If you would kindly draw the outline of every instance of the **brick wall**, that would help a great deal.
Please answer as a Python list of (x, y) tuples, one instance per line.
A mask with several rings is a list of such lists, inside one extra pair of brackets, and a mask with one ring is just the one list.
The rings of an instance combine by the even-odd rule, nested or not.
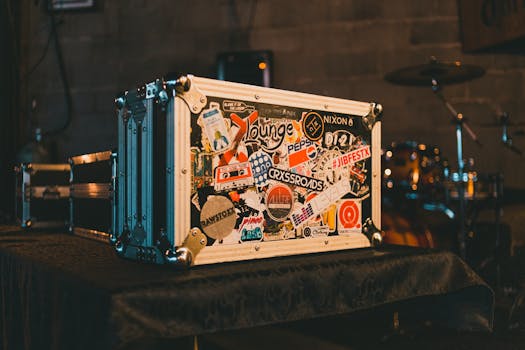
[[(274, 87), (358, 100), (381, 102), (384, 106), (383, 146), (395, 141), (413, 140), (439, 146), (452, 161), (455, 157), (455, 134), (448, 113), (428, 88), (394, 86), (383, 81), (384, 74), (398, 68), (426, 62), (431, 54), (442, 60), (460, 60), (485, 67), (487, 74), (478, 80), (444, 88), (444, 94), (468, 119), (485, 147), (479, 148), (464, 135), (464, 156), (475, 158), (475, 169), (483, 173), (504, 172), (507, 186), (525, 188), (523, 160), (500, 145), (500, 129), (481, 127), (481, 124), (496, 121), (496, 110), (508, 111), (515, 122), (525, 122), (525, 56), (504, 54), (463, 54), (461, 48), (456, 0), (309, 0), (260, 0), (256, 1), (212, 0), (176, 1), (104, 0), (96, 12), (64, 13), (59, 30), (74, 103), (74, 119), (67, 133), (58, 139), (60, 156), (88, 152), (116, 146), (116, 122), (113, 111), (113, 96), (117, 93), (170, 71), (183, 71), (210, 77), (215, 75), (215, 56), (220, 50), (269, 49), (274, 51)], [(38, 103), (34, 115), (45, 130), (59, 126), (64, 116), (64, 99), (55, 56), (51, 47), (42, 65), (30, 76), (25, 93), (29, 102), (33, 96)], [(39, 58), (47, 40), (49, 21), (45, 13), (30, 2), (27, 9), (30, 36), (23, 40), (25, 70)], [(525, 150), (525, 137), (514, 136), (515, 145)], [(250, 16), (251, 6), (255, 6), (254, 16)]]

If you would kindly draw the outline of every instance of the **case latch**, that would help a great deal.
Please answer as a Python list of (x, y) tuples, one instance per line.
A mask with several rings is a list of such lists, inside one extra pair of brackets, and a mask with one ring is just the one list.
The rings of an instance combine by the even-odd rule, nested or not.
[(382, 115), (383, 109), (382, 105), (378, 103), (372, 103), (374, 102), (370, 103), (370, 110), (368, 114), (362, 118), (362, 121), (365, 126), (371, 131), (376, 122), (380, 120)]
[(178, 96), (182, 98), (186, 103), (192, 113), (196, 114), (200, 113), (205, 106), (206, 106), (207, 100), (206, 96), (200, 91), (192, 81), (193, 75), (183, 75), (176, 80), (166, 83), (173, 86)]

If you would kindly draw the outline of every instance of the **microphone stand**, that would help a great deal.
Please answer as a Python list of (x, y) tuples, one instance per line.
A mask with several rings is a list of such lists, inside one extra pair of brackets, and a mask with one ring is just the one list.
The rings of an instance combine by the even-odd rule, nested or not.
[(442, 94), (441, 87), (436, 78), (431, 78), (432, 90), (437, 97), (441, 100), (454, 118), (456, 133), (457, 159), (458, 161), (458, 175), (459, 179), (457, 184), (457, 188), (459, 204), (459, 210), (458, 214), (459, 228), (457, 234), (459, 256), (466, 261), (466, 203), (464, 183), (464, 172), (463, 147), (462, 143), (463, 135), (463, 130), (466, 130), (473, 141), (480, 146), (482, 146), (476, 135), (468, 125), (464, 119), (463, 115), (457, 112), (455, 108), (450, 104)]

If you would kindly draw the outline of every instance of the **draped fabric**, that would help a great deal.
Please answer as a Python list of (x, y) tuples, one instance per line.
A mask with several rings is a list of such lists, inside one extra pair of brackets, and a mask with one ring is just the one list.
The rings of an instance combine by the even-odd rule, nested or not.
[(65, 234), (44, 232), (22, 232), (12, 227), (0, 227), (0, 350), (25, 349), (123, 349), (135, 343), (251, 327), (346, 314), (388, 304), (420, 299), (429, 318), (448, 327), (463, 330), (492, 330), (494, 299), (493, 292), (460, 258), (449, 252), (389, 246), (378, 249), (364, 249), (193, 267), (187, 270), (175, 270), (169, 266), (144, 264), (119, 258), (109, 245)]

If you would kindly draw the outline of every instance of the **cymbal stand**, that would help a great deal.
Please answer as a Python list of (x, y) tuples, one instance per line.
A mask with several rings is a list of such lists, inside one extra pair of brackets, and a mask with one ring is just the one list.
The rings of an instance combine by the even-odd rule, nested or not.
[(455, 108), (446, 100), (442, 93), (440, 84), (434, 77), (431, 81), (432, 85), (432, 90), (437, 97), (441, 100), (452, 115), (454, 119), (456, 132), (457, 160), (458, 160), (458, 175), (459, 179), (456, 185), (458, 194), (459, 204), (459, 210), (458, 215), (459, 227), (457, 235), (459, 255), (462, 259), (466, 260), (466, 203), (464, 183), (464, 172), (465, 166), (463, 158), (463, 145), (462, 147), (463, 132), (465, 129), (474, 142), (481, 146), (481, 144), (476, 135), (468, 125), (464, 119), (463, 115), (457, 112)]
[(507, 112), (503, 112), (500, 116), (500, 121), (502, 128), (502, 139), (501, 139), (504, 145), (505, 146), (520, 156), (523, 156), (523, 152), (515, 146), (513, 145), (513, 141), (511, 137), (508, 136), (508, 131), (509, 115)]

